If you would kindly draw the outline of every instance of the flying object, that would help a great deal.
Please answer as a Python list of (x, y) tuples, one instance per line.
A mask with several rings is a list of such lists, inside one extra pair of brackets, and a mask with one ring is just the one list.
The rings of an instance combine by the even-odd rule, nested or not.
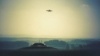
[(48, 9), (50, 10), (45, 10), (48, 12), (52, 12), (52, 10)]

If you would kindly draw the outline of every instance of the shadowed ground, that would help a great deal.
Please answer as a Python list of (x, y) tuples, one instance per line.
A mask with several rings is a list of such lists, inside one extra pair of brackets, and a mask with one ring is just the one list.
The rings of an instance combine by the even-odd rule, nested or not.
[(0, 52), (0, 56), (100, 56), (100, 50), (68, 50), (70, 51), (64, 50), (43, 50), (39, 49), (41, 50), (9, 50), (3, 51), (5, 50), (1, 51)]

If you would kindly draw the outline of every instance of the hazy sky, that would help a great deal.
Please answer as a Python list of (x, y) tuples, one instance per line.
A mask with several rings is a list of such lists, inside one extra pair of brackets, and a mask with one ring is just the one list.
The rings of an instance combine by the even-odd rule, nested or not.
[[(100, 34), (100, 27), (99, 23), (100, 21), (99, 14), (100, 16), (99, 9), (99, 0), (0, 0), (0, 35), (5, 36), (28, 36), (32, 37), (49, 38), (53, 38), (57, 37), (62, 38), (87, 38), (100, 37), (99, 32)], [(47, 12), (48, 9), (54, 10), (51, 12)]]

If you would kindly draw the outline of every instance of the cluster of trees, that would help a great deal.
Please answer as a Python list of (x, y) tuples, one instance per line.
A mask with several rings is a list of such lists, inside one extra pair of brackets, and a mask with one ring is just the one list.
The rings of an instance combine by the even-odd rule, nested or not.
[(66, 48), (67, 44), (65, 41), (53, 40), (49, 40), (51, 41), (45, 41), (44, 43), (48, 46), (58, 48), (58, 49), (62, 49)]
[[(52, 40), (44, 42), (44, 43), (48, 46), (54, 47), (60, 49), (66, 49), (64, 50), (68, 49), (66, 50), (75, 49), (94, 49), (95, 48), (100, 49), (99, 46), (100, 48), (100, 41), (88, 41), (90, 42), (84, 41), (82, 42), (87, 42), (86, 44), (81, 43), (82, 41), (78, 40), (80, 41), (76, 40), (78, 41), (72, 41), (73, 42), (75, 43), (71, 43), (71, 41), (69, 42), (62, 41), (58, 40)], [(78, 42), (79, 42), (79, 43), (78, 44)]]

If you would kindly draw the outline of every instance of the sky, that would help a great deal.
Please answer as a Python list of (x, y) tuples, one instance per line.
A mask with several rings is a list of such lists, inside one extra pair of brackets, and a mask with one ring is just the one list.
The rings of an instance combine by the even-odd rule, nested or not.
[[(99, 38), (100, 36), (100, 24), (100, 15), (99, 11), (100, 7), (99, 8), (100, 2), (99, 0), (0, 0), (0, 35), (3, 36), (14, 36), (21, 37), (19, 36), (25, 37), (40, 38)], [(49, 10), (49, 9), (53, 11), (52, 12), (48, 12), (45, 10)]]

